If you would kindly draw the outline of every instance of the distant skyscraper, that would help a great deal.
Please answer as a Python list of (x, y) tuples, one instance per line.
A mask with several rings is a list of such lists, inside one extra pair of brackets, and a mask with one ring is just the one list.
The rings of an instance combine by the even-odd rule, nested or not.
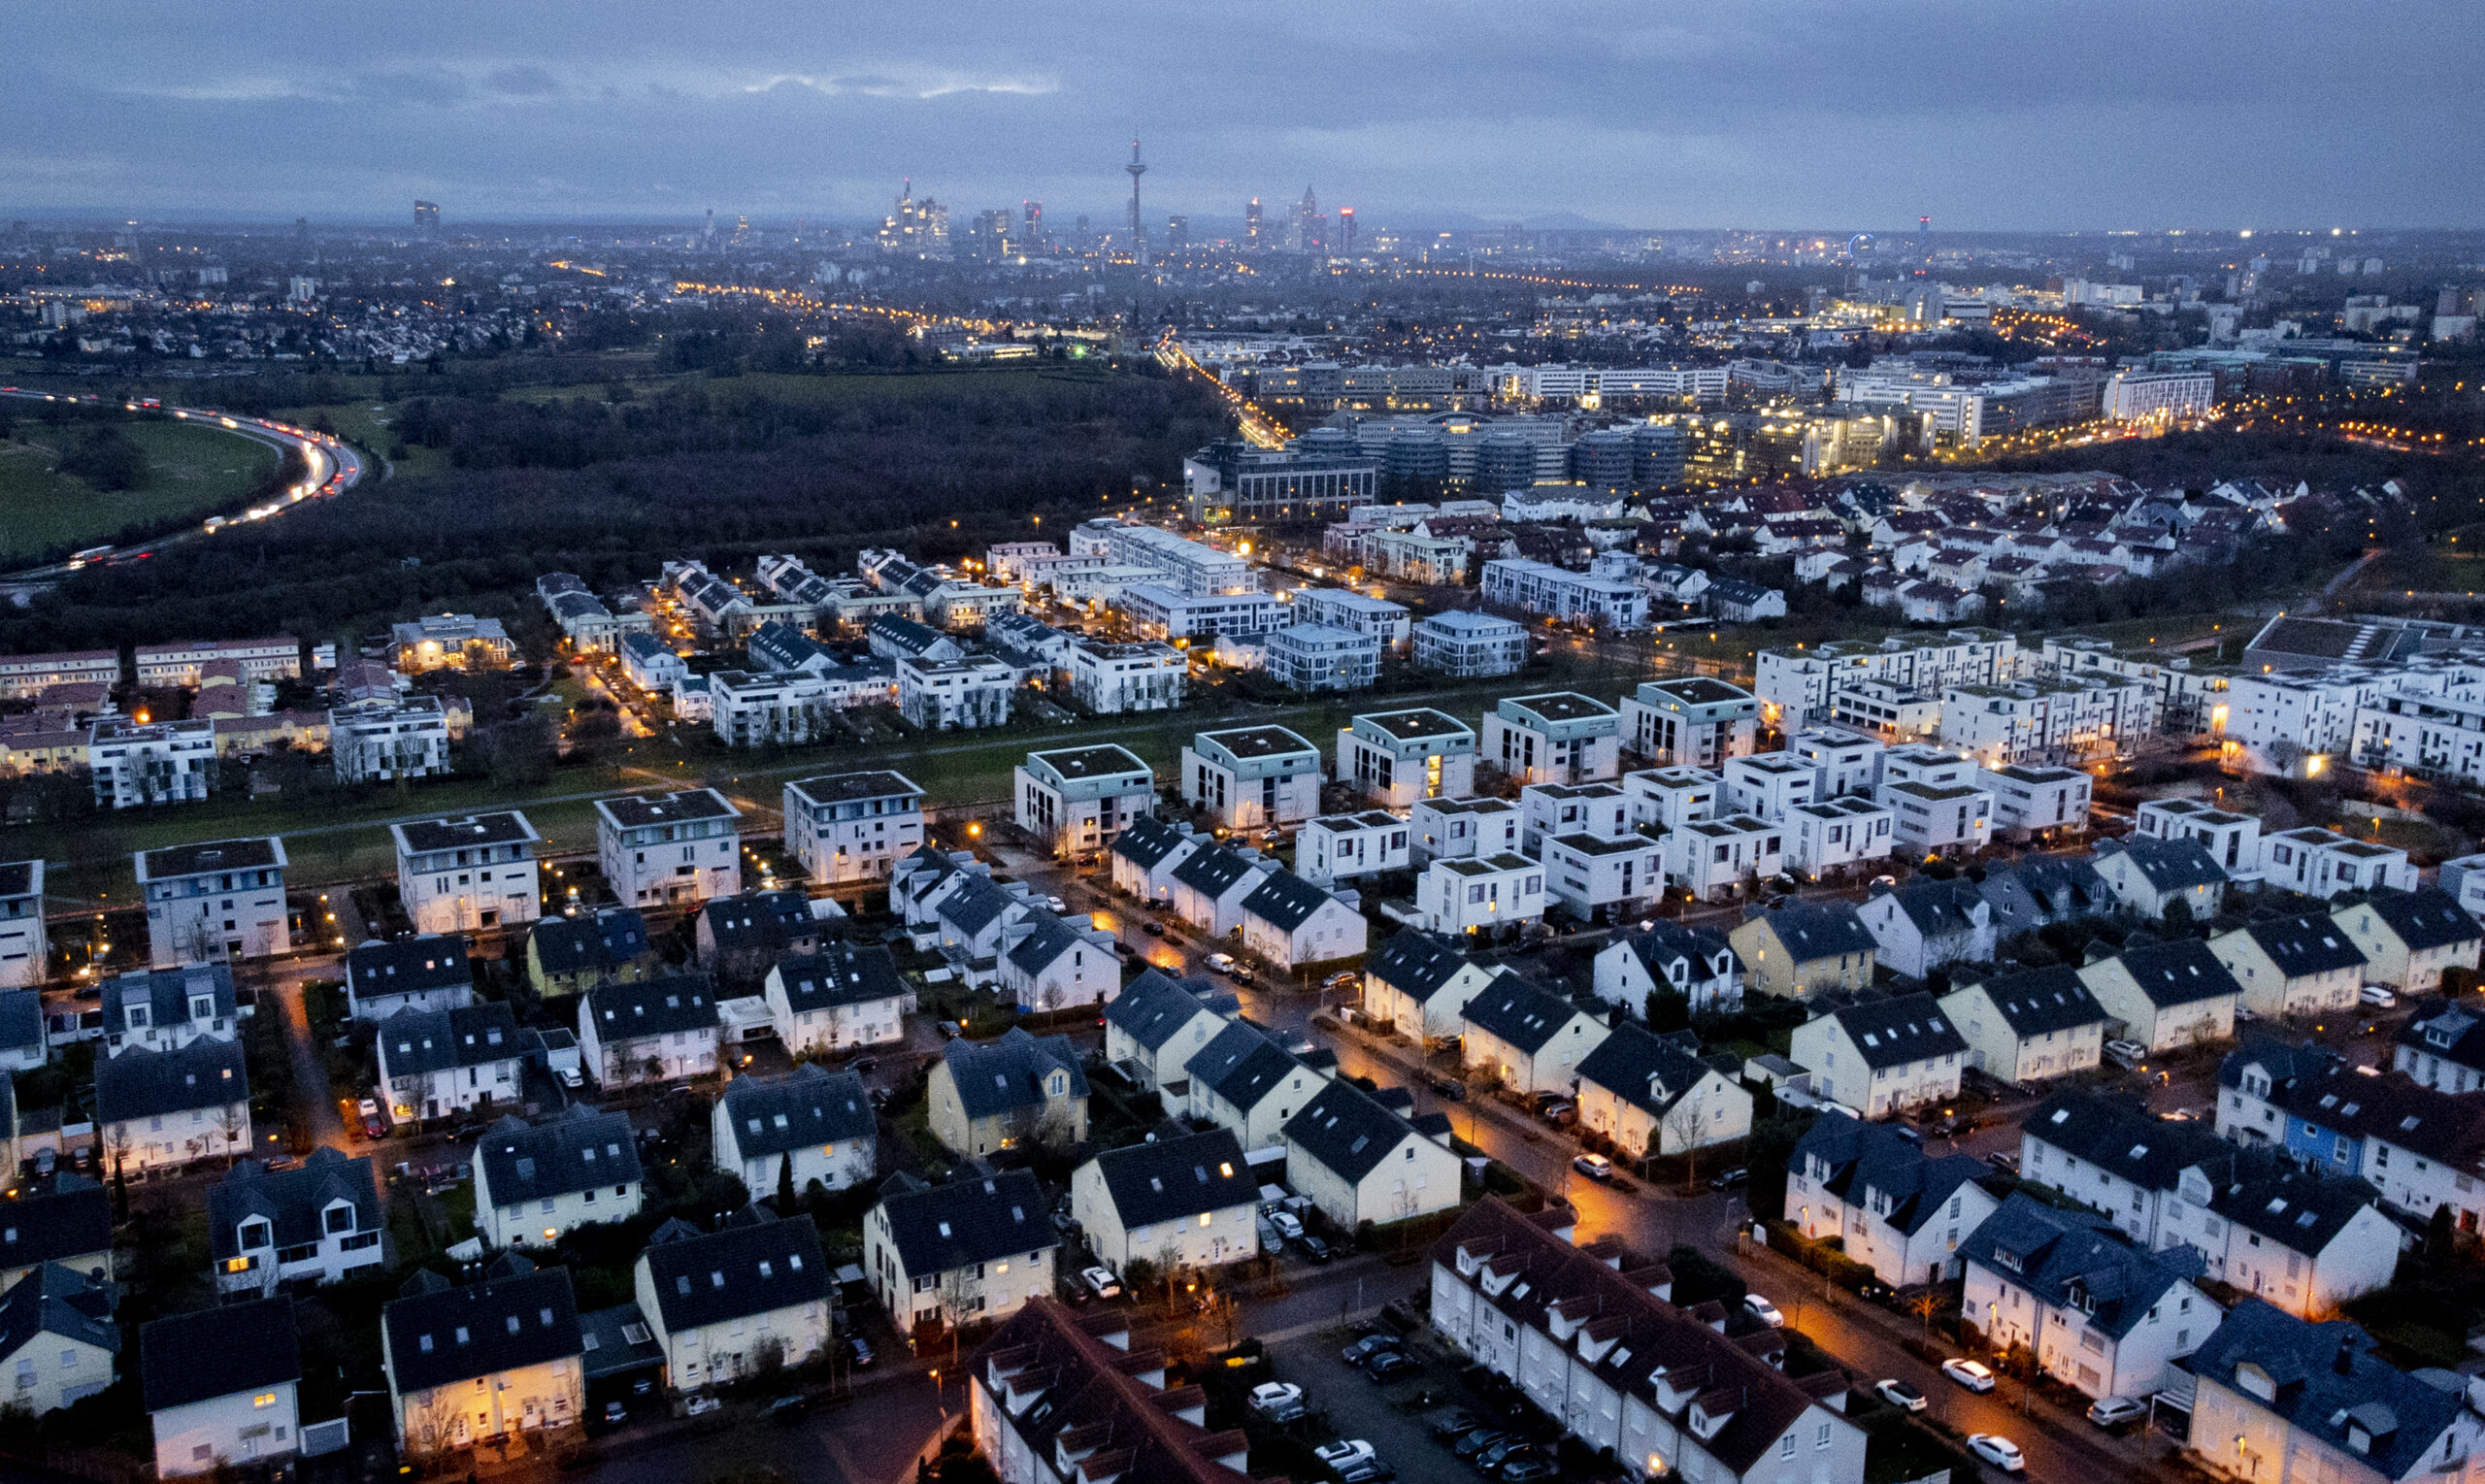
[(1307, 184), (1306, 192), (1293, 209), (1288, 247), (1299, 251), (1314, 250), (1312, 220), (1318, 214), (1316, 198), (1310, 185)]
[(715, 241), (715, 222), (713, 209), (707, 209), (702, 236), (702, 247), (713, 248)]
[(295, 224), (295, 235), (297, 242), (308, 243), (311, 236), (307, 216), (297, 216)]
[(1131, 195), (1129, 209), (1129, 219), (1133, 240), (1134, 259), (1143, 266), (1146, 261), (1146, 247), (1142, 211), (1140, 185), (1141, 178), (1148, 168), (1141, 157), (1141, 146), (1139, 141), (1133, 140), (1131, 160), (1123, 167), (1131, 178)]
[(1080, 214), (1075, 219), (1076, 245), (1079, 250), (1085, 250), (1091, 244), (1091, 230), (1089, 217), (1084, 214)]
[(1041, 249), (1044, 240), (1043, 221), (1044, 207), (1042, 201), (1022, 200), (1023, 238), (1031, 248)]
[(1266, 246), (1263, 236), (1263, 212), (1260, 198), (1253, 196), (1246, 207), (1244, 238), (1244, 246), (1249, 248), (1257, 248)]
[(1167, 251), (1177, 251), (1187, 247), (1187, 215), (1176, 214), (1167, 217), (1165, 247)]
[(1354, 211), (1350, 208), (1341, 208), (1339, 214), (1339, 251), (1341, 256), (1353, 257), (1356, 247), (1356, 223)]
[(438, 239), (440, 228), (440, 209), (438, 205), (417, 199), (414, 204), (414, 219), (416, 236), (426, 239)]

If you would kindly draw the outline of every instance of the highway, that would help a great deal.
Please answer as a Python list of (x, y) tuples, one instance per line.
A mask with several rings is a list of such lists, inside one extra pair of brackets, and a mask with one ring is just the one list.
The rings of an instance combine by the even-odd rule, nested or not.
[[(67, 561), (0, 575), (0, 582), (41, 586), (86, 566), (115, 566), (150, 558), (182, 543), (211, 539), (221, 529), (278, 516), (301, 504), (345, 493), (361, 482), (367, 468), (360, 452), (340, 439), (269, 418), (237, 415), (211, 409), (121, 402), (124, 411), (163, 412), (176, 420), (208, 422), (278, 451), (298, 451), (308, 471), (304, 479), (270, 501), (232, 516), (209, 516), (207, 521), (134, 545), (101, 548), (94, 554), (74, 556)], [(112, 405), (98, 396), (44, 392), (0, 385), (0, 397), (32, 402), (70, 402), (85, 408)]]

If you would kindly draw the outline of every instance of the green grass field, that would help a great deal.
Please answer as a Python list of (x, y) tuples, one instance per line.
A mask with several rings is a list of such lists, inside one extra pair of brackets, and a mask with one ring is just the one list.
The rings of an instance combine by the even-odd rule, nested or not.
[(156, 525), (211, 513), (239, 500), (277, 464), (272, 449), (219, 429), (199, 424), (129, 420), (121, 428), (149, 456), (148, 476), (136, 489), (106, 492), (91, 489), (83, 480), (52, 472), (64, 436), (75, 436), (82, 427), (54, 428), (20, 415), (10, 440), (0, 443), (0, 559), (25, 558), (111, 540), (132, 524)]

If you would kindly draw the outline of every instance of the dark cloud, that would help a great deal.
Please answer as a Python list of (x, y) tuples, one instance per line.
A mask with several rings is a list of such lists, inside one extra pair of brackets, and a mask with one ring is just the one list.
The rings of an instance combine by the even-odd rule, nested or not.
[(130, 0), (112, 9), (54, 7), (13, 31), (0, 92), (0, 209), (385, 216), (417, 192), (468, 219), (563, 214), (877, 215), (905, 176), (963, 213), (1037, 196), (1056, 214), (1117, 219), (1128, 139), (1145, 136), (1149, 209), (1229, 219), (1249, 196), (1290, 201), (1307, 181), (1375, 225), (1467, 213), (1496, 220), (1562, 213), (1630, 224), (1902, 228), (1921, 211), (1953, 227), (2480, 224), (2485, 205), (2468, 185), (2485, 172), (2485, 33), (2472, 7), (2440, 0), (2366, 0), (2351, 12), (2300, 0), (2064, 0), (2040, 7), (1962, 0), (1505, 1), (1110, 5), (1101, 0), (955, 0), (916, 7), (767, 0), (714, 8), (644, 0), (236, 2), (214, 29), (191, 25), (182, 0)]

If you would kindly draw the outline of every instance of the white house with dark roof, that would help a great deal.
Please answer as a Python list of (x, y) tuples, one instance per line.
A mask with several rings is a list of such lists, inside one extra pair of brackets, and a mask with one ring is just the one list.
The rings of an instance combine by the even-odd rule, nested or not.
[(521, 812), (502, 812), (395, 824), (390, 827), (396, 849), (398, 883), (402, 900), (418, 933), (449, 933), (505, 928), (536, 920), (542, 913), (536, 855), (543, 839)]
[(696, 1077), (715, 1071), (720, 1023), (712, 988), (705, 975), (671, 974), (633, 983), (602, 985), (581, 998), (579, 1018), (581, 1064), (600, 1086), (608, 1088)]
[(832, 885), (887, 878), (895, 863), (924, 844), (923, 789), (902, 774), (884, 769), (790, 780), (782, 790), (783, 841), (812, 881)]
[(2109, 1016), (2072, 969), (2058, 965), (1976, 980), (1940, 997), (1939, 1002), (1951, 1024), (1961, 1032), (1969, 1047), (1969, 1065), (2004, 1082), (2027, 1083), (2097, 1068)]
[(685, 906), (741, 892), (740, 810), (715, 789), (700, 788), (660, 795), (627, 795), (595, 800), (599, 860), (605, 877), (619, 901), (632, 906)]
[(2117, 1034), (2154, 1051), (2232, 1038), (2241, 987), (2204, 941), (2187, 938), (2137, 946), (2081, 967), (2077, 974), (2121, 1028)]
[(2020, 1125), (2020, 1176), (2104, 1212), (2134, 1241), (2155, 1249), (2174, 1243), (2176, 1192), (2183, 1170), (2223, 1162), (2236, 1147), (2198, 1121), (2162, 1121), (2134, 1102), (2074, 1085), (2057, 1091), (2030, 1110)]
[(1177, 979), (1153, 967), (1143, 970), (1106, 1007), (1105, 1056), (1108, 1064), (1123, 1072), (1143, 1090), (1170, 1090), (1170, 1085), (1183, 1083), (1187, 1060), (1240, 1012), (1237, 999), (1207, 978)]
[(2161, 840), (2137, 835), (2096, 841), (2089, 860), (2121, 909), (2149, 920), (2161, 920), (2170, 907), (2180, 902), (2198, 922), (2214, 917), (2223, 900), (2227, 877), (2200, 841)]
[(807, 1061), (778, 1078), (747, 1075), (734, 1077), (717, 1103), (712, 1122), (712, 1157), (717, 1169), (738, 1174), (754, 1197), (777, 1191), (780, 1170), (789, 1169), (794, 1189), (802, 1193), (814, 1181), (833, 1192), (870, 1183), (877, 1170), (877, 1117), (858, 1072), (831, 1072)]
[(166, 1051), (136, 1044), (96, 1064), (94, 1071), (95, 1117), (100, 1157), (107, 1171), (139, 1174), (205, 1160), (235, 1157), (254, 1148), (247, 1066), (239, 1042), (210, 1037)]
[(1175, 872), (1195, 852), (1214, 842), (1211, 838), (1185, 825), (1150, 817), (1133, 821), (1114, 841), (1108, 854), (1112, 887), (1147, 903), (1165, 903), (1173, 900)]
[(1296, 839), (1296, 873), (1314, 885), (1327, 886), (1339, 881), (1372, 874), (1408, 869), (1411, 863), (1411, 829), (1407, 819), (1376, 809), (1345, 814), (1318, 816), (1305, 821)]
[(2187, 1245), (2203, 1254), (2207, 1276), (2305, 1318), (2327, 1318), (2345, 1302), (2392, 1282), (2403, 1238), (2401, 1228), (2378, 1207), (2378, 1192), (2360, 1179), (2299, 1167), (2273, 1150), (2228, 1146), (2180, 1171), (2175, 1188), (2164, 1203), (2159, 1246)]
[(1312, 1100), (1331, 1073), (1305, 1066), (1259, 1028), (1238, 1018), (1217, 1031), (1184, 1065), (1189, 1117), (1225, 1127), (1249, 1150), (1275, 1145), (1286, 1121)]
[(2207, 940), (2209, 949), (2240, 987), (2239, 1005), (2259, 1015), (2273, 1018), (2345, 1009), (2355, 1005), (2368, 964), (2351, 935), (2327, 915), (2309, 914), (2254, 921)]
[(1649, 995), (1661, 988), (1682, 995), (1692, 1010), (1712, 1010), (1740, 1004), (1742, 992), (1741, 968), (1726, 936), (1710, 928), (1686, 928), (1676, 921), (1654, 920), (1645, 928), (1615, 940), (1596, 955), (1593, 970), (1594, 992), (1604, 1003), (1627, 1009), (1644, 1009)]
[(2434, 993), (2444, 985), (2444, 973), (2453, 968), (2475, 969), (2485, 946), (2485, 932), (2449, 892), (2436, 888), (2421, 888), (2412, 892), (2378, 891), (2365, 902), (2335, 909), (2331, 918), (2354, 941), (2367, 960), (2365, 981), (2385, 984), (2406, 994)]
[(2118, 899), (2088, 859), (2073, 856), (2031, 854), (2006, 868), (1989, 870), (1978, 889), (1992, 907), (1996, 935), (2006, 937), (2056, 922), (2110, 913), (2119, 907)]
[(1358, 907), (1289, 871), (1279, 869), (1266, 874), (1240, 905), (1241, 933), (1244, 948), (1281, 972), (1288, 973), (1361, 957), (1368, 949), (1370, 925)]
[(520, 1031), (507, 1003), (487, 1001), (435, 1010), (404, 1009), (379, 1024), (376, 1042), (380, 1085), (392, 1125), (448, 1117), (521, 1098), (524, 1062), (535, 1046), (535, 1037)]
[(345, 980), (349, 1015), (356, 1019), (381, 1021), (403, 1009), (428, 1010), (456, 1008), (473, 1003), (473, 976), (468, 941), (460, 935), (423, 935), (397, 940), (368, 940), (347, 953), (345, 964)]
[(0, 1069), (10, 1072), (33, 1070), (48, 1064), (51, 1048), (48, 1024), (40, 990), (28, 988), (0, 989)]
[(1465, 1006), (1494, 977), (1494, 972), (1474, 963), (1452, 939), (1408, 927), (1392, 936), (1366, 965), (1363, 1013), (1370, 1020), (1424, 1045), (1463, 1033)]
[(405, 1295), (383, 1306), (381, 1318), (383, 1370), (387, 1377), (398, 1445), (402, 1454), (427, 1456), (502, 1437), (571, 1427), (584, 1422), (584, 1348), (569, 1269), (556, 1265), (537, 1271), (530, 1263), (505, 1255), (491, 1266), (484, 1280), (460, 1287), (427, 1269), (409, 1281)]
[(901, 1173), (883, 1185), (881, 1201), (865, 1215), (863, 1233), (866, 1275), (887, 1315), (904, 1335), (930, 1321), (998, 1320), (1053, 1292), (1059, 1238), (1046, 1217), (1047, 1201), (1032, 1171), (1013, 1170), (929, 1186)]
[(1564, 997), (1527, 982), (1512, 972), (1504, 971), (1467, 1003), (1460, 1063), (1471, 1073), (1478, 1072), (1524, 1097), (1541, 1092), (1568, 1095), (1575, 1089), (1579, 1064), (1610, 1032), (1604, 1020)]
[(1232, 1131), (1221, 1129), (1103, 1151), (1071, 1172), (1070, 1209), (1096, 1259), (1118, 1274), (1135, 1259), (1148, 1260), (1162, 1271), (1213, 1268), (1260, 1255), (1256, 1211), (1260, 1185)]
[(1406, 1119), (1349, 1081), (1332, 1078), (1280, 1130), (1288, 1151), (1287, 1181), (1341, 1232), (1352, 1233), (1363, 1220), (1384, 1225), (1454, 1206), (1460, 1203), (1460, 1161), (1445, 1142), (1420, 1134)]
[(959, 1155), (981, 1156), (1012, 1148), (1028, 1140), (1073, 1144), (1086, 1138), (1089, 1089), (1080, 1055), (1066, 1036), (1036, 1038), (1017, 1026), (989, 1042), (951, 1040), (930, 1072), (927, 1088), (930, 1129), (942, 1142)]
[(2172, 1363), (2206, 1340), (2219, 1313), (2195, 1282), (2204, 1274), (2199, 1252), (2185, 1246), (2153, 1253), (2093, 1216), (2059, 1209), (2015, 1192), (1963, 1244), (1963, 1319), (1979, 1330), (1985, 1342), (2002, 1348), (2025, 1344), (2047, 1373), (2093, 1398), (2149, 1396), (2173, 1378)]
[(248, 1293), (271, 1297), (285, 1282), (334, 1283), (385, 1261), (384, 1221), (370, 1157), (350, 1158), (332, 1146), (313, 1150), (296, 1169), (272, 1172), (253, 1160), (242, 1160), (207, 1193), (211, 1270), (218, 1296)]
[(201, 1474), (288, 1458), (300, 1449), (298, 1386), (302, 1371), (292, 1300), (264, 1298), (149, 1321), (138, 1335), (140, 1396), (150, 1418), (157, 1478)]
[(1120, 992), (1121, 967), (1112, 933), (1085, 925), (1089, 918), (1065, 919), (1043, 909), (1030, 909), (1010, 932), (1016, 940), (998, 956), (998, 984), (1023, 1009), (1044, 1012), (1083, 1005), (1101, 1005)]
[(2136, 833), (2142, 837), (2175, 841), (2190, 840), (2200, 842), (2231, 882), (2241, 883), (2259, 880), (2261, 822), (2257, 816), (2223, 809), (2199, 800), (2179, 798), (2144, 801), (2134, 811)]
[(1794, 1031), (1789, 1054), (1795, 1062), (1813, 1071), (1813, 1095), (1871, 1119), (1956, 1097), (1969, 1047), (1931, 994), (1915, 993), (1829, 1007)]
[(904, 1039), (903, 1015), (910, 994), (887, 948), (832, 939), (812, 954), (788, 954), (769, 969), (762, 988), (773, 1027), (788, 1054), (892, 1043)]
[(1752, 1123), (1753, 1099), (1737, 1078), (1724, 1073), (1667, 1039), (1655, 1036), (1638, 1024), (1627, 1022), (1611, 1030), (1576, 1066), (1578, 1127), (1609, 1138), (1626, 1157), (1670, 1155), (1747, 1138)]
[(2310, 1324), (2269, 1304), (2248, 1299), (2232, 1309), (2179, 1365), (2196, 1382), (2189, 1460), (2222, 1476), (2238, 1479), (2333, 1479), (2360, 1484), (2404, 1484), (2445, 1476), (2445, 1461), (2455, 1469), (2485, 1446), (2485, 1417), (2463, 1390), (2442, 1388), (2432, 1375), (2405, 1372), (2380, 1356), (2367, 1332), (2345, 1320)]
[(1106, 849), (1135, 820), (1152, 815), (1155, 799), (1154, 774), (1134, 752), (1113, 743), (1031, 752), (1014, 771), (1015, 822), (1058, 857)]
[(204, 1038), (230, 1041), (238, 1036), (238, 1002), (230, 970), (223, 965), (195, 965), (188, 968), (144, 971), (116, 975), (104, 980), (100, 994), (104, 1047), (109, 1058), (133, 1049), (171, 1050)]
[(807, 1216), (780, 1221), (763, 1207), (750, 1206), (729, 1218), (720, 1230), (704, 1234), (676, 1218), (651, 1234), (633, 1270), (636, 1301), (665, 1357), (665, 1385), (678, 1393), (717, 1386), (808, 1364), (820, 1357), (831, 1339), (830, 1271), (814, 1225)]
[(2433, 999), (2419, 1006), (2395, 1036), (2392, 1068), (2423, 1085), (2452, 1094), (2485, 1089), (2485, 1019), (2445, 1000)]
[(1279, 869), (1276, 863), (1252, 850), (1214, 845), (1195, 852), (1174, 873), (1173, 909), (1187, 924), (1209, 938), (1221, 938), (1240, 930), (1242, 902), (1259, 888), (1263, 878)]
[(1809, 1239), (1840, 1239), (1846, 1252), (1894, 1289), (1957, 1276), (1960, 1244), (1996, 1209), (1999, 1202), (1976, 1182), (1990, 1169), (1973, 1156), (1955, 1153), (1935, 1159), (1889, 1125), (1863, 1122), (1840, 1108), (1825, 1109), (1806, 1130), (1788, 1160), (1782, 1217)]
[(568, 1231), (587, 1223), (624, 1220), (638, 1214), (643, 1197), (643, 1176), (634, 1131), (627, 1114), (606, 1113), (580, 1103), (534, 1126), (513, 1116), (500, 1119), (478, 1139), (473, 1158), (476, 1228), (488, 1246), (496, 1248), (551, 1243)]
[(28, 1273), (0, 1296), (0, 1372), (12, 1375), (16, 1383), (9, 1396), (10, 1407), (37, 1419), (94, 1395), (111, 1386), (122, 1337), (113, 1315), (116, 1293), (107, 1279), (50, 1264)]
[(286, 856), (282, 840), (274, 836), (179, 845), (135, 853), (136, 880), (146, 907), (150, 962), (155, 969), (285, 954), (292, 947), (285, 895)]
[(1997, 948), (1991, 907), (1972, 881), (1917, 877), (1900, 886), (1876, 884), (1857, 914), (1875, 942), (1877, 962), (1900, 974), (1920, 980), (1934, 969), (1952, 964), (1991, 962)]
[(1207, 812), (1217, 827), (1232, 831), (1259, 830), (1308, 820), (1318, 812), (1322, 771), (1319, 749), (1294, 732), (1278, 726), (1257, 726), (1198, 733), (1181, 753), (1179, 781), (1183, 801)]

